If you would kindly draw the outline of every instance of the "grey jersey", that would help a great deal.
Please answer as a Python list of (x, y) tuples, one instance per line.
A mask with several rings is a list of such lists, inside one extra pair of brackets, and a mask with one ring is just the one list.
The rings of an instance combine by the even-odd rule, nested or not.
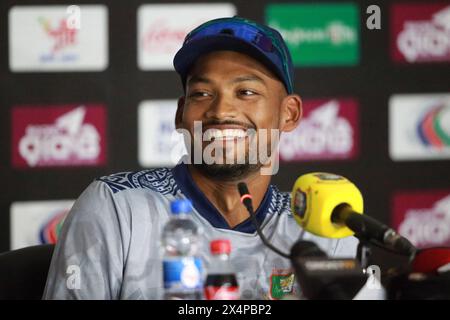
[[(53, 257), (44, 294), (44, 299), (161, 299), (163, 289), (162, 269), (161, 232), (170, 215), (170, 202), (175, 199), (189, 198), (193, 204), (192, 218), (202, 230), (202, 244), (200, 253), (207, 271), (210, 260), (209, 241), (218, 238), (228, 238), (232, 244), (231, 261), (236, 271), (242, 299), (280, 299), (286, 294), (299, 294), (289, 259), (281, 257), (264, 246), (249, 219), (231, 229), (217, 210), (196, 186), (185, 164), (181, 164), (172, 169), (164, 168), (116, 174), (101, 178), (93, 182), (81, 195), (72, 208), (64, 223)], [(338, 240), (318, 237), (302, 230), (295, 221), (290, 211), (290, 194), (281, 192), (271, 184), (256, 214), (265, 235), (275, 246), (288, 253), (294, 242), (300, 238), (313, 241), (331, 257), (355, 257), (357, 241), (353, 236)]]

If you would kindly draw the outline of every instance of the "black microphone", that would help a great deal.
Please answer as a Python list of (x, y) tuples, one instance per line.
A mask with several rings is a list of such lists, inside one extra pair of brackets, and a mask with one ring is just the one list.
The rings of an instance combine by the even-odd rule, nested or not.
[(238, 184), (238, 189), (241, 196), (240, 200), (247, 209), (258, 234), (265, 245), (270, 249), (283, 257), (290, 259), (295, 271), (298, 283), (302, 290), (304, 296), (309, 299), (352, 299), (363, 286), (367, 278), (356, 259), (348, 259), (328, 258), (326, 253), (319, 249), (314, 242), (298, 240), (292, 247), (289, 255), (283, 252), (272, 245), (263, 234), (259, 224), (253, 211), (252, 201), (252, 197), (245, 183), (242, 182)]
[(364, 285), (367, 280), (367, 276), (356, 259), (348, 258), (330, 258), (314, 243), (310, 241), (298, 240), (291, 249), (291, 262), (295, 270), (297, 281), (301, 289), (302, 294), (308, 299), (333, 300), (347, 300), (352, 299)]
[(253, 213), (252, 198), (252, 196), (251, 196), (247, 186), (244, 182), (240, 182), (239, 184), (238, 182), (238, 190), (241, 196), (241, 201), (247, 209), (248, 211)]
[(272, 245), (263, 234), (259, 224), (254, 213), (252, 203), (252, 197), (249, 191), (247, 186), (244, 182), (238, 183), (238, 190), (241, 196), (240, 202), (246, 207), (248, 212), (258, 234), (264, 244), (270, 249), (285, 258), (289, 259), (291, 257)]
[(450, 247), (434, 247), (430, 248), (419, 249), (416, 254), (409, 269), (399, 270), (388, 279), (386, 287), (387, 289), (387, 298), (393, 300), (449, 300), (450, 298)]
[(416, 248), (410, 242), (410, 241), (398, 234), (391, 228), (374, 219), (367, 215), (359, 214), (353, 211), (352, 207), (344, 203), (335, 207), (331, 216), (332, 223), (343, 224), (345, 225), (350, 229), (354, 231), (357, 238), (367, 240), (374, 240), (394, 250), (395, 251), (412, 257), (416, 253)]

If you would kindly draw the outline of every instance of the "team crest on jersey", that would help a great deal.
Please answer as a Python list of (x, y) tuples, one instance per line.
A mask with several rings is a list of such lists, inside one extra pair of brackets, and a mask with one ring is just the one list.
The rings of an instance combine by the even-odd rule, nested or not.
[(295, 276), (292, 269), (273, 269), (270, 278), (270, 299), (277, 300), (281, 299), (287, 295), (296, 295), (295, 280)]

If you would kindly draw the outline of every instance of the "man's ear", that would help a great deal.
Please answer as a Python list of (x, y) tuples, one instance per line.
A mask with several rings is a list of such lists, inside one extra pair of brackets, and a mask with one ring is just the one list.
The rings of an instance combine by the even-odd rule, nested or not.
[(178, 99), (177, 106), (177, 107), (175, 119), (175, 125), (176, 129), (180, 129), (181, 128), (183, 112), (184, 108), (185, 98), (186, 97), (182, 96)]
[(280, 127), (281, 132), (288, 132), (294, 130), (298, 125), (302, 117), (302, 101), (300, 96), (296, 94), (292, 94), (285, 97), (282, 102), (281, 106)]

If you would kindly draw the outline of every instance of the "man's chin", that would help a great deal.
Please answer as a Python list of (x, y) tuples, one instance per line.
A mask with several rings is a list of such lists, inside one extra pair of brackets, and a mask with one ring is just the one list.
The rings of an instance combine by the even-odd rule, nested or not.
[(193, 164), (193, 166), (201, 172), (209, 177), (220, 180), (233, 181), (242, 179), (246, 177), (250, 174), (255, 172), (260, 169), (261, 165), (251, 164), (207, 164), (203, 163), (201, 164)]

